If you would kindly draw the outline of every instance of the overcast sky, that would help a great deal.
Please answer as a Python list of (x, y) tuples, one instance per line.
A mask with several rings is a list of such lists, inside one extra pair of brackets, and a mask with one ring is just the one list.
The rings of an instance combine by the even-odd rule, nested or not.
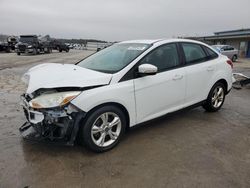
[(235, 1), (227, 0), (0, 0), (0, 33), (17, 35), (24, 34), (50, 34), (50, 36), (58, 38), (89, 38), (113, 41), (121, 40), (151, 38), (165, 38), (183, 36), (209, 35), (216, 31), (245, 28), (250, 28), (250, 0), (239, 0)]

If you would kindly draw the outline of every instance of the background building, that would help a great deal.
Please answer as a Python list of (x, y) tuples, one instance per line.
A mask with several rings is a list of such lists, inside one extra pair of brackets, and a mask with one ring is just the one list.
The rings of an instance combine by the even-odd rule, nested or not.
[(242, 57), (246, 57), (250, 58), (250, 28), (248, 29), (244, 29), (225, 31), (219, 32), (215, 32), (213, 36), (195, 37), (191, 37), (194, 39), (202, 41), (211, 45), (218, 44), (225, 44), (230, 45), (238, 49), (239, 51), (239, 56)]

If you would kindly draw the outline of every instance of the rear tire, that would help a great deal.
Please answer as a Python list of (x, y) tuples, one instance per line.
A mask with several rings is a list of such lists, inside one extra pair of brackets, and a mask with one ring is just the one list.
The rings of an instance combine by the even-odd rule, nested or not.
[(120, 141), (125, 131), (126, 123), (126, 119), (124, 113), (118, 107), (114, 106), (104, 106), (97, 109), (87, 116), (85, 121), (83, 122), (82, 123), (81, 128), (79, 132), (79, 139), (80, 143), (84, 145), (89, 149), (92, 151), (100, 153), (100, 152), (104, 152), (110, 150), (116, 146)]
[(17, 52), (17, 54), (19, 57), (21, 53), (19, 52)]
[(204, 109), (209, 112), (215, 112), (219, 110), (222, 106), (224, 102), (225, 99), (226, 89), (224, 84), (220, 82), (217, 82), (212, 88), (209, 93), (208, 97), (204, 105), (203, 106)]

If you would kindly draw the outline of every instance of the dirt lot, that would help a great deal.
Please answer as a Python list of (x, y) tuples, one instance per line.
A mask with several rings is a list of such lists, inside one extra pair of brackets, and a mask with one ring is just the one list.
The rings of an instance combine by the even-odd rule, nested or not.
[[(217, 113), (206, 113), (202, 108), (198, 108), (159, 119), (132, 130), (126, 135), (118, 147), (109, 152), (102, 154), (94, 154), (79, 146), (66, 147), (25, 142), (19, 136), (18, 128), (25, 120), (22, 110), (19, 105), (19, 96), (26, 89), (20, 80), (21, 75), (30, 67), (45, 62), (68, 63), (76, 62), (92, 52), (86, 51), (72, 51), (68, 53), (55, 53), (47, 55), (29, 56), (16, 56), (16, 54), (0, 54), (0, 159), (0, 187), (120, 187), (246, 187), (250, 187), (250, 87), (240, 90), (233, 90), (228, 96), (222, 109)], [(234, 64), (236, 71), (250, 75), (250, 61), (242, 60)]]

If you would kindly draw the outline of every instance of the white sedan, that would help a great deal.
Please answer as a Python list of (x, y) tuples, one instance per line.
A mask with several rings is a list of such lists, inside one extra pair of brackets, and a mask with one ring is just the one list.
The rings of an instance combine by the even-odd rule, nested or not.
[(142, 40), (121, 42), (100, 51), (86, 58), (75, 65), (67, 64), (42, 64), (32, 68), (23, 76), (23, 80), (27, 85), (27, 91), (22, 96), (22, 105), (28, 122), (19, 128), (24, 138), (28, 139), (61, 143), (71, 145), (75, 143), (76, 138), (88, 148), (96, 152), (103, 152), (111, 149), (118, 144), (126, 129), (136, 125), (184, 108), (202, 105), (207, 111), (212, 112), (218, 111), (223, 105), (225, 98), (232, 86), (232, 62), (226, 57), (218, 53), (206, 44), (191, 40), (171, 39), (169, 40)]

